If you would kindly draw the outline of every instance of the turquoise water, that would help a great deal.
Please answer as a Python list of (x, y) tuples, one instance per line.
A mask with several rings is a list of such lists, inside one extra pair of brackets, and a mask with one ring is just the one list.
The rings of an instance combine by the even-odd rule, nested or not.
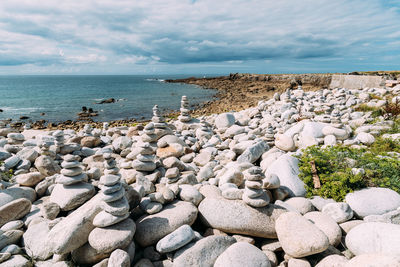
[[(4, 110), (0, 114), (0, 119), (12, 118), (14, 122), (22, 116), (28, 116), (32, 121), (43, 119), (52, 122), (57, 122), (77, 119), (77, 113), (81, 111), (82, 106), (99, 111), (99, 116), (92, 118), (96, 121), (104, 121), (133, 118), (139, 119), (150, 118), (152, 114), (152, 108), (156, 103), (162, 112), (173, 110), (178, 110), (180, 106), (180, 99), (182, 95), (187, 95), (191, 104), (195, 104), (210, 100), (216, 91), (210, 90), (205, 90), (193, 85), (164, 83), (162, 79), (184, 78), (188, 76), (114, 76), (0, 76), (0, 109)], [(113, 98), (119, 101), (111, 104), (94, 104), (100, 100)]]

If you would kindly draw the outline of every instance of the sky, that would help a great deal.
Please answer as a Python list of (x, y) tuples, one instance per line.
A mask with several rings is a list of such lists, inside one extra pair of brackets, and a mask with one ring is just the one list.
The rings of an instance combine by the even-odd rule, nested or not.
[(257, 73), (343, 72), (375, 70), (400, 70), (400, 1), (355, 0), (237, 0), (91, 0), (0, 0), (0, 75), (23, 74), (225, 74), (238, 72)]

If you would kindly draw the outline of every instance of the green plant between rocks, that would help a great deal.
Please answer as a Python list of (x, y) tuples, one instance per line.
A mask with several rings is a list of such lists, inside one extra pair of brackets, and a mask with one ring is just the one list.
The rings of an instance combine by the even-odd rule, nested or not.
[[(368, 148), (362, 149), (352, 148), (340, 145), (323, 148), (315, 146), (308, 147), (299, 158), (300, 160), (299, 166), (300, 170), (299, 176), (305, 184), (307, 192), (307, 197), (318, 195), (325, 198), (332, 198), (337, 201), (343, 201), (347, 193), (367, 187), (372, 186), (385, 187), (400, 192), (400, 159), (389, 156), (387, 149), (390, 150), (391, 146), (380, 149), (378, 148), (384, 144), (378, 142), (373, 149)], [(312, 165), (314, 161), (318, 176), (321, 182), (321, 187), (317, 189), (314, 188)], [(365, 170), (358, 173), (353, 173), (352, 168), (362, 169)], [(400, 148), (400, 144), (397, 141), (396, 148)]]
[[(7, 182), (11, 180), (13, 176), (13, 171), (11, 170), (9, 170), (5, 172), (1, 171), (0, 172), (0, 179), (4, 181), (8, 181)], [(3, 166), (4, 164), (4, 162), (0, 161), (0, 166)]]

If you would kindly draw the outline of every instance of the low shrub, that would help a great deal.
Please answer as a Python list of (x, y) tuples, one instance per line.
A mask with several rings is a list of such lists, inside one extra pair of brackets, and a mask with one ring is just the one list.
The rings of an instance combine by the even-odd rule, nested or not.
[[(315, 146), (308, 147), (300, 157), (300, 164), (299, 162), (300, 172), (299, 176), (305, 184), (307, 191), (307, 197), (318, 195), (325, 198), (332, 198), (337, 201), (343, 201), (347, 193), (370, 186), (388, 187), (400, 193), (400, 160), (388, 156), (387, 151), (379, 151), (379, 143), (372, 149), (357, 149), (339, 145), (323, 148)], [(312, 165), (315, 164), (316, 170), (321, 183), (321, 188), (314, 188), (313, 174)], [(353, 175), (352, 168), (361, 168), (366, 172), (361, 172)], [(396, 149), (400, 147), (400, 144), (395, 144)], [(390, 145), (384, 149), (390, 151)]]

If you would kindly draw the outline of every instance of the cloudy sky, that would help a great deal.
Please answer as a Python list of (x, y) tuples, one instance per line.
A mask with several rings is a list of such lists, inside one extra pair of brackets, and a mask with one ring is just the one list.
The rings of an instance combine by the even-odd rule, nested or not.
[(380, 0), (229, 0), (66, 0), (62, 1), (46, 0), (0, 0), (0, 74), (195, 74), (241, 72), (270, 73), (299, 72), (345, 72), (357, 70), (400, 70), (400, 1)]

